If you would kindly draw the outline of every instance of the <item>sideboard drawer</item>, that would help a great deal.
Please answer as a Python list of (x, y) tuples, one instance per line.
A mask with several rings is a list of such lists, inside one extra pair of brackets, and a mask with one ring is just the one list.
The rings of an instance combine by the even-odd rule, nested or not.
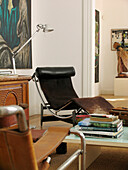
[[(30, 80), (30, 77), (26, 79), (26, 76), (24, 79), (16, 80), (14, 79), (13, 81), (12, 79), (8, 81), (0, 81), (0, 106), (15, 105), (19, 105), (21, 103), (25, 103), (29, 105), (29, 93), (28, 80)], [(17, 123), (15, 114), (12, 116), (7, 117), (3, 118), (0, 118), (0, 127), (7, 127), (13, 125)], [(27, 121), (29, 121), (29, 110), (28, 107), (25, 111)], [(20, 77), (21, 79), (21, 76)]]

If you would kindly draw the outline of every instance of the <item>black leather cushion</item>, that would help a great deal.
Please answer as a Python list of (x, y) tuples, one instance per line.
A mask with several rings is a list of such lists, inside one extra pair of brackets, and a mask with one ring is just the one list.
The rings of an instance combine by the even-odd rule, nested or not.
[(37, 77), (39, 78), (43, 78), (47, 79), (52, 78), (63, 78), (70, 77), (75, 75), (75, 71), (74, 67), (37, 67), (36, 69), (36, 73), (35, 71)]

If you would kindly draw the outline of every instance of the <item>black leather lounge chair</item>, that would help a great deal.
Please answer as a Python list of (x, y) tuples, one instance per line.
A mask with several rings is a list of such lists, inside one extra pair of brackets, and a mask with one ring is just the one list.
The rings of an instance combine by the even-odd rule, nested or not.
[[(41, 111), (41, 125), (42, 127), (42, 122), (49, 121), (62, 120), (71, 123), (73, 123), (74, 126), (76, 122), (75, 116), (78, 114), (87, 114), (96, 112), (97, 113), (108, 113), (113, 107), (111, 104), (102, 97), (99, 96), (95, 97), (79, 98), (73, 87), (73, 85), (71, 79), (72, 76), (75, 76), (75, 71), (74, 67), (37, 67), (32, 77), (36, 84), (37, 89), (42, 100)], [(61, 115), (60, 111), (62, 111), (63, 110), (73, 110), (72, 114), (68, 115)], [(48, 109), (52, 114), (52, 116), (43, 116), (43, 111), (44, 109)], [(43, 99), (42, 95), (38, 86), (38, 81), (40, 85), (40, 87), (45, 97), (45, 99)], [(47, 102), (44, 101), (47, 100)]]

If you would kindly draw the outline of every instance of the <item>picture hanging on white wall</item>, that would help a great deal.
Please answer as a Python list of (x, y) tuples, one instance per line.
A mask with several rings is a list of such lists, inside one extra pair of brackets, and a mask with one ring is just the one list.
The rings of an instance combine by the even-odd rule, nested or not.
[(116, 50), (113, 46), (115, 42), (119, 43), (122, 47), (123, 48), (126, 50), (128, 50), (128, 29), (112, 29), (111, 32), (111, 49), (112, 51), (116, 51)]
[(100, 19), (99, 11), (95, 10), (95, 83), (99, 82), (99, 59), (100, 45), (100, 21), (99, 23)]
[[(0, 3), (0, 69), (5, 69), (12, 68), (12, 54), (19, 50), (18, 49), (22, 47), (24, 43), (28, 40), (31, 35), (31, 0), (1, 0)], [(16, 68), (21, 69), (25, 69), (32, 68), (32, 60), (31, 43), (29, 43), (29, 44), (25, 46), (23, 50), (22, 50), (15, 56)]]

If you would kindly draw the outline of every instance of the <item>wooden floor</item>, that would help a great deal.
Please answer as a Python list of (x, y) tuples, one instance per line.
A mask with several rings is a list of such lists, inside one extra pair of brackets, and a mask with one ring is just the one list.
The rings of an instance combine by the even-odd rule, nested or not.
[(114, 107), (127, 107), (128, 109), (128, 96), (121, 96), (107, 95), (100, 95), (109, 101)]
[[(128, 170), (128, 151), (127, 149), (117, 148), (104, 147), (102, 148), (102, 152), (101, 154), (87, 170)], [(63, 155), (58, 155), (54, 152), (51, 156), (52, 156), (52, 160), (50, 170), (56, 170), (58, 166), (72, 154), (74, 153), (77, 148), (79, 148), (80, 147), (76, 144), (68, 144), (68, 150), (67, 154)], [(105, 98), (115, 107), (128, 107), (128, 97), (120, 96), (117, 97), (112, 95), (101, 95)], [(53, 122), (45, 122), (43, 128), (47, 128), (51, 126), (55, 126), (72, 127), (72, 125), (61, 121), (55, 121)], [(30, 117), (30, 121), (29, 122), (31, 126), (36, 126), (36, 129), (40, 129), (40, 115), (35, 115)], [(78, 168), (78, 160), (77, 160), (67, 169), (70, 170), (77, 170)]]

